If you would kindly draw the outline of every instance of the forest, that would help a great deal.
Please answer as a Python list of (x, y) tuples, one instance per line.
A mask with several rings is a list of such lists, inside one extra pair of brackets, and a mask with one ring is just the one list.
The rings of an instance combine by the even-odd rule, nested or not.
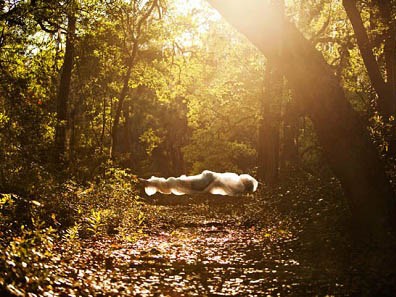
[[(384, 296), (396, 296), (396, 0), (0, 0), (0, 296)], [(232, 196), (203, 193), (182, 195), (146, 194), (143, 181), (153, 176), (166, 178), (201, 174), (205, 170), (221, 173), (248, 174), (258, 180), (258, 189), (254, 193)]]

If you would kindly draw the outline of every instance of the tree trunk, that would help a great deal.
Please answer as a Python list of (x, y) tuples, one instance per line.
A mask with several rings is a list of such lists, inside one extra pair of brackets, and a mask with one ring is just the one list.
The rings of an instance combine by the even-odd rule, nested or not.
[(67, 140), (68, 118), (69, 95), (70, 91), (70, 85), (73, 65), (74, 57), (74, 45), (76, 26), (76, 16), (72, 13), (68, 15), (68, 21), (67, 36), (65, 52), (64, 61), (61, 73), (59, 89), (57, 99), (57, 122), (55, 130), (55, 139), (56, 159), (64, 161), (66, 157), (65, 154), (67, 150)]
[(170, 174), (174, 176), (178, 176), (184, 174), (185, 174), (184, 163), (183, 155), (181, 151), (181, 149), (177, 142), (172, 141), (174, 140), (169, 140), (170, 142), (168, 146), (168, 151), (170, 159), (170, 166), (168, 166), (172, 169), (170, 170)]
[(278, 178), (279, 162), (279, 119), (280, 115), (274, 107), (279, 102), (275, 102), (280, 99), (282, 91), (282, 76), (277, 74), (277, 72), (269, 61), (266, 66), (265, 81), (265, 89), (261, 104), (262, 109), (261, 114), (262, 118), (260, 122), (259, 129), (258, 165), (258, 177), (268, 184), (271, 185), (275, 184)]
[[(394, 231), (396, 224), (396, 208), (395, 197), (375, 147), (370, 140), (367, 130), (347, 100), (337, 79), (323, 57), (307, 39), (288, 21), (272, 7), (259, 0), (248, 0), (241, 5), (239, 0), (209, 0), (229, 21), (252, 41), (284, 74), (313, 122), (321, 144), (333, 170), (340, 180), (347, 196), (350, 207), (355, 219), (370, 238), (380, 244), (383, 240), (387, 239), (388, 231)], [(281, 40), (281, 49), (277, 48), (277, 40)]]
[(123, 82), (123, 87), (120, 94), (119, 99), (119, 100), (114, 118), (114, 120), (112, 128), (112, 144), (110, 152), (112, 160), (115, 160), (118, 147), (118, 137), (119, 137), (118, 133), (121, 113), (122, 111), (124, 102), (129, 90), (129, 80), (130, 78), (133, 65), (133, 61), (132, 63), (128, 65), (128, 68), (125, 76)]
[(106, 129), (106, 117), (107, 101), (106, 96), (103, 96), (103, 100), (102, 104), (103, 108), (102, 113), (102, 127), (100, 139), (100, 152), (102, 156), (104, 148), (105, 131), (106, 133), (105, 127)]

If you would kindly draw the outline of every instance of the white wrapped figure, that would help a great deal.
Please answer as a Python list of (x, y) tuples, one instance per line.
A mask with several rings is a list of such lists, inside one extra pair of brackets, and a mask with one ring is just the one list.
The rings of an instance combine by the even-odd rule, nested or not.
[(217, 195), (240, 196), (248, 193), (252, 193), (256, 191), (258, 186), (258, 181), (248, 174), (243, 174), (239, 175), (234, 173), (218, 173), (206, 170), (200, 174), (192, 176), (183, 175), (177, 178), (173, 177), (166, 178), (152, 176), (150, 179), (140, 179), (145, 189), (146, 194), (150, 196), (158, 192), (164, 194), (173, 194), (178, 195), (208, 193)]

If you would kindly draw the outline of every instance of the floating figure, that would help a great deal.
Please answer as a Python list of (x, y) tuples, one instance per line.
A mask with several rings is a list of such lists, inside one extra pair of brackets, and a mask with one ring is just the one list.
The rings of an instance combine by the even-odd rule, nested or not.
[(144, 186), (146, 194), (150, 196), (158, 192), (164, 194), (173, 194), (178, 195), (191, 194), (208, 193), (218, 195), (238, 196), (249, 193), (252, 193), (256, 191), (258, 186), (258, 181), (248, 174), (243, 174), (239, 175), (234, 173), (218, 173), (206, 170), (200, 174), (192, 176), (183, 175), (177, 178), (173, 177), (166, 178), (152, 176), (150, 179), (140, 179)]

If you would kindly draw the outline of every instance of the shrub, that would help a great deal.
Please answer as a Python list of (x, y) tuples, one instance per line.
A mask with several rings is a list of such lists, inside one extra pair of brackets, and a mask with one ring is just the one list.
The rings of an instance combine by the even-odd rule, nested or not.
[(142, 210), (142, 203), (136, 188), (137, 178), (126, 170), (115, 168), (108, 168), (105, 172), (104, 176), (93, 183), (91, 183), (83, 189), (80, 189), (77, 194), (78, 200), (78, 208), (79, 220), (75, 220), (81, 224), (81, 235), (84, 237), (92, 235), (103, 235), (119, 233), (122, 228), (124, 235), (128, 230), (132, 233), (137, 232), (143, 224), (144, 218), (144, 214)]
[(24, 296), (27, 292), (35, 293), (40, 291), (44, 286), (49, 284), (48, 280), (49, 270), (49, 263), (52, 256), (52, 252), (54, 241), (57, 237), (55, 231), (52, 227), (45, 228), (43, 222), (37, 222), (33, 220), (33, 228), (27, 228), (23, 225), (21, 226), (20, 235), (12, 238), (8, 243), (2, 242), (2, 247), (0, 253), (0, 269), (3, 273), (0, 276), (0, 285), (2, 288), (0, 292), (7, 293), (18, 296)]

